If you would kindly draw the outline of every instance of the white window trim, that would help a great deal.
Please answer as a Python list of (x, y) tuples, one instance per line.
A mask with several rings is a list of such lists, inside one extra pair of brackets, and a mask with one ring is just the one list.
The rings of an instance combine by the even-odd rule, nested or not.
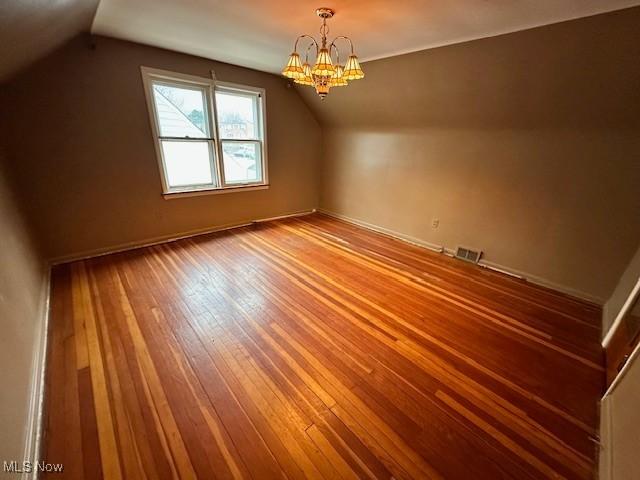
[[(196, 76), (141, 66), (141, 72), (150, 124), (152, 129), (154, 146), (161, 178), (162, 194), (165, 199), (171, 199), (210, 194), (216, 194), (268, 189), (268, 157), (266, 122), (266, 100), (265, 89), (251, 86), (219, 81), (209, 78)], [(156, 116), (152, 85), (153, 80), (163, 80), (174, 83), (198, 86), (206, 89), (207, 119), (212, 136), (207, 138), (213, 145), (215, 155), (212, 173), (214, 180), (215, 185), (198, 185), (179, 187), (170, 187), (166, 177), (158, 120)], [(217, 88), (228, 91), (251, 92), (258, 95), (259, 109), (258, 118), (259, 122), (260, 140), (254, 140), (260, 144), (261, 158), (262, 180), (258, 182), (237, 183), (225, 184), (223, 160), (222, 143), (220, 139), (215, 98), (215, 92)]]

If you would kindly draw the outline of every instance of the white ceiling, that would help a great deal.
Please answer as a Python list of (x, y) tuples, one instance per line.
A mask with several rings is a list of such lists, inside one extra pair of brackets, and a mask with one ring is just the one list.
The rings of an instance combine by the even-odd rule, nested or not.
[(363, 61), (505, 33), (624, 8), (640, 4), (639, 0), (337, 0), (101, 0), (92, 28), (93, 33), (115, 37), (275, 73), (281, 70), (298, 34), (307, 33), (317, 36), (320, 20), (315, 14), (316, 7), (327, 6), (337, 11), (335, 17), (329, 21), (331, 37), (342, 34), (350, 36), (354, 41), (357, 53)]

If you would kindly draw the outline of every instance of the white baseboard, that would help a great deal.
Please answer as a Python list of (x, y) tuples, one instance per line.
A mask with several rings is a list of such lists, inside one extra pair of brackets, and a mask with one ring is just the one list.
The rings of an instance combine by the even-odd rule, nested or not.
[(445, 251), (444, 247), (410, 236), (376, 225), (350, 217), (327, 210), (320, 208), (318, 212), (347, 222), (375, 232), (380, 233), (404, 241), (408, 243), (440, 253), (444, 253)]
[(480, 264), (493, 268), (499, 271), (503, 270), (505, 273), (519, 277), (531, 283), (539, 285), (577, 298), (601, 306), (605, 303), (605, 299), (574, 288), (549, 280), (539, 276), (498, 264), (497, 263), (484, 260), (480, 260)]
[[(44, 397), (45, 391), (45, 376), (48, 339), (49, 315), (51, 288), (51, 269), (48, 264), (46, 268), (42, 295), (40, 316), (41, 322), (36, 343), (32, 363), (31, 393), (29, 403), (27, 426), (23, 458), (33, 464), (41, 460), (41, 452), (43, 432)], [(33, 480), (38, 478), (38, 473), (35, 471), (31, 473), (23, 472), (22, 476), (23, 480)]]
[[(479, 265), (485, 267), (513, 276), (523, 279), (531, 283), (546, 287), (557, 291), (601, 306), (605, 303), (604, 299), (571, 287), (557, 283), (547, 279), (493, 262), (485, 260), (480, 260)], [(366, 222), (356, 219), (321, 208), (320, 207), (319, 212), (376, 232), (440, 253), (442, 253), (452, 256), (454, 249), (444, 246), (434, 244), (418, 238), (409, 236), (393, 230)]]
[(182, 232), (176, 235), (167, 235), (149, 238), (144, 240), (124, 243), (109, 247), (100, 248), (53, 258), (50, 264), (55, 265), (107, 255), (170, 242), (201, 235), (247, 226), (256, 223), (261, 223), (274, 220), (307, 215), (316, 211), (316, 209), (308, 210), (289, 213), (273, 217), (242, 221), (198, 229)]
[(252, 222), (253, 223), (262, 223), (289, 218), (298, 217), (308, 215), (317, 211), (314, 207), (312, 210), (289, 214), (259, 219)]

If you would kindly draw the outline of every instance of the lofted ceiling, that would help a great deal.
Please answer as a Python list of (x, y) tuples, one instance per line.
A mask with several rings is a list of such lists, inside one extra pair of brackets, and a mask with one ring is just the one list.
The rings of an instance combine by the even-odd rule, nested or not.
[(93, 23), (92, 32), (271, 72), (279, 72), (298, 34), (307, 33), (317, 36), (320, 23), (314, 12), (317, 7), (326, 6), (336, 10), (336, 15), (330, 22), (330, 36), (344, 34), (352, 37), (361, 60), (369, 60), (506, 33), (624, 8), (640, 4), (640, 0), (400, 0), (391, 2), (387, 0), (265, 0), (101, 0)]
[(89, 31), (99, 0), (0, 0), (0, 82), (6, 81), (17, 72), (50, 52), (72, 37), (80, 33)]

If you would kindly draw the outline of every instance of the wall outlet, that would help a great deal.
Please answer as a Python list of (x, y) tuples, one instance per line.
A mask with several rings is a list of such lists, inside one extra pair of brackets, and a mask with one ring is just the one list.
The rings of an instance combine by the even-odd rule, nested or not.
[(431, 227), (435, 229), (439, 227), (439, 219), (435, 218), (433, 218), (431, 222)]

